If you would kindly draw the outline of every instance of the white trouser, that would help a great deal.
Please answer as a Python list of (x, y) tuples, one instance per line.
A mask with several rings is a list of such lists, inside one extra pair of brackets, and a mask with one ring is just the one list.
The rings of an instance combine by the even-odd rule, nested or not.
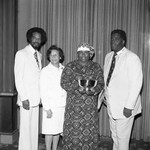
[(110, 124), (110, 128), (112, 136), (113, 142), (113, 150), (129, 150), (129, 142), (132, 128), (134, 119), (134, 117), (131, 117), (123, 119), (114, 119), (111, 117), (109, 118)]
[(19, 138), (19, 146), (18, 150), (38, 150), (38, 125), (39, 121), (38, 123), (39, 117), (39, 106), (35, 106), (37, 107), (31, 107), (30, 110), (26, 110), (22, 107), (20, 107), (20, 130), (19, 135), (20, 133)]

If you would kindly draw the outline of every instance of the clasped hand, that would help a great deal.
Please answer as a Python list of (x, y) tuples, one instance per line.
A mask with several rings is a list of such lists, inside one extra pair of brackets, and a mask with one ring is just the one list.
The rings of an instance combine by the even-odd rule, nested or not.
[(95, 91), (94, 88), (80, 87), (79, 88), (79, 92), (83, 94), (92, 95), (93, 95)]
[(22, 105), (24, 109), (29, 110), (30, 108), (30, 104), (28, 99), (23, 101), (22, 100)]
[(132, 115), (132, 110), (124, 107), (123, 114), (124, 116), (128, 118), (129, 117)]
[(48, 118), (52, 118), (53, 113), (51, 109), (47, 110), (46, 109), (47, 117)]

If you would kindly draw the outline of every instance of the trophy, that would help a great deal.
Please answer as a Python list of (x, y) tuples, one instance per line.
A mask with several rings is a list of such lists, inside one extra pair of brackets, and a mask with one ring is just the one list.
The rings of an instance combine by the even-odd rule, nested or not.
[(88, 80), (84, 79), (79, 79), (78, 81), (79, 85), (81, 88), (79, 90), (80, 92), (85, 93), (86, 92), (88, 94), (92, 92), (91, 89), (95, 87), (97, 84), (97, 80), (88, 79), (90, 80), (86, 79)]

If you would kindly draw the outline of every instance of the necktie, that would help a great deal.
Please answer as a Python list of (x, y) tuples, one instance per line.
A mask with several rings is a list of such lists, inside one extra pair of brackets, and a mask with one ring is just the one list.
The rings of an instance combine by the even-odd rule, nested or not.
[(117, 53), (114, 53), (111, 64), (109, 72), (107, 79), (106, 85), (108, 86), (109, 82), (111, 78), (111, 76), (115, 67), (116, 57)]
[(37, 55), (37, 52), (35, 52), (34, 55), (34, 57), (37, 63), (37, 64), (39, 68), (39, 63)]

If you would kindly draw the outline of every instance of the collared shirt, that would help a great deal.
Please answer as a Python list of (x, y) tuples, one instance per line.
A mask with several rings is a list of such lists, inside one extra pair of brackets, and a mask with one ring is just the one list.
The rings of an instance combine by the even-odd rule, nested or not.
[(30, 43), (28, 46), (28, 47), (30, 50), (33, 55), (37, 50), (34, 49), (31, 45)]
[[(37, 64), (37, 62), (34, 55), (35, 53), (36, 52), (37, 52), (37, 56), (38, 62), (40, 64), (37, 65), (39, 69), (40, 71), (42, 67), (41, 62), (41, 55), (39, 51), (34, 49), (31, 45), (32, 44), (28, 44), (28, 48), (31, 53), (32, 53), (36, 63)], [(40, 66), (38, 66), (38, 65), (39, 65)]]
[(115, 55), (116, 59), (116, 63), (118, 61), (120, 56), (123, 52), (125, 48), (124, 46), (119, 52), (118, 50), (116, 57)]

